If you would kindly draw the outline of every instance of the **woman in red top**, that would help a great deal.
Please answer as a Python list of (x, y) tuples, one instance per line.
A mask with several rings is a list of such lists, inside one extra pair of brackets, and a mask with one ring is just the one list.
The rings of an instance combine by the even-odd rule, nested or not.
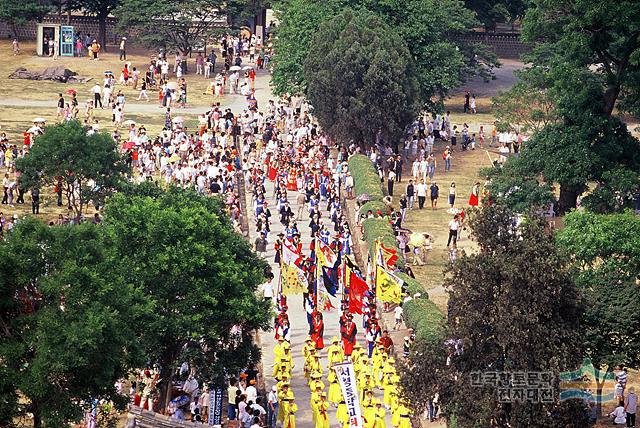
[(469, 200), (469, 205), (473, 207), (475, 207), (479, 205), (479, 204), (480, 182), (475, 182), (477, 183), (473, 186)]
[(315, 348), (319, 350), (324, 349), (323, 333), (324, 335), (324, 324), (322, 315), (320, 312), (316, 312), (314, 317), (312, 321), (313, 329), (311, 335), (311, 337), (315, 344)]

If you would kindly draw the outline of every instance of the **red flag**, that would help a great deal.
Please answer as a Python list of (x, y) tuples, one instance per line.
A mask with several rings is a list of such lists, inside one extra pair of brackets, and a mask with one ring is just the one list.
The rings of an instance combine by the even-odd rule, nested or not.
[(362, 314), (363, 301), (363, 297), (365, 293), (369, 290), (367, 283), (354, 272), (350, 270), (349, 275), (349, 312), (353, 313)]
[(396, 260), (398, 259), (398, 255), (397, 255), (395, 250), (393, 249), (386, 248), (382, 242), (379, 242), (379, 249), (382, 257), (387, 268), (391, 269), (394, 268)]

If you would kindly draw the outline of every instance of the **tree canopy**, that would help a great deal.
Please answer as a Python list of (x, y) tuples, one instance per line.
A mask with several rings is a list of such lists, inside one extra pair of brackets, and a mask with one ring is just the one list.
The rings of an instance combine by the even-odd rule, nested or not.
[[(127, 399), (118, 395), (114, 387), (115, 381), (126, 375), (128, 369), (143, 364), (135, 339), (136, 309), (134, 289), (125, 283), (122, 271), (112, 269), (107, 256), (109, 249), (103, 245), (98, 228), (90, 224), (75, 226), (49, 227), (36, 219), (26, 219), (19, 222), (0, 245), (0, 370), (3, 374), (3, 388), (0, 392), (0, 425), (11, 426), (13, 417), (28, 412), (33, 414), (34, 427), (39, 428), (43, 423), (47, 426), (63, 426), (67, 421), (80, 420), (85, 410), (81, 405), (96, 399), (113, 400), (122, 410)], [(17, 400), (18, 392), (27, 398), (27, 402)]]
[(264, 278), (266, 264), (257, 257), (247, 242), (234, 232), (220, 199), (201, 197), (194, 192), (171, 188), (165, 192), (156, 191), (149, 194), (148, 190), (135, 188), (126, 194), (121, 193), (110, 198), (105, 208), (104, 228), (108, 247), (113, 248), (113, 266), (128, 273), (129, 280), (144, 296), (150, 311), (146, 313), (137, 337), (148, 359), (161, 367), (162, 389), (164, 395), (177, 369), (185, 361), (198, 368), (198, 375), (207, 381), (219, 382), (225, 373), (236, 373), (250, 361), (259, 360), (259, 351), (251, 341), (252, 330), (269, 327), (270, 306), (255, 295), (256, 287)]
[(37, 0), (26, 0), (20, 2), (4, 1), (0, 2), (0, 20), (6, 23), (12, 29), (14, 37), (18, 37), (17, 28), (24, 25), (29, 21), (40, 21), (50, 10), (49, 6)]
[(583, 340), (587, 354), (596, 366), (607, 366), (610, 370), (619, 364), (634, 366), (640, 365), (640, 344), (637, 339), (637, 333), (640, 329), (640, 299), (638, 299), (640, 272), (640, 218), (629, 211), (619, 214), (600, 215), (590, 212), (581, 212), (575, 211), (564, 217), (564, 227), (558, 234), (557, 239), (559, 246), (572, 262), (573, 274), (583, 298), (585, 311), (582, 318)]
[[(437, 109), (445, 95), (471, 76), (478, 74), (488, 77), (491, 68), (497, 64), (496, 58), (479, 45), (458, 42), (458, 36), (471, 30), (477, 23), (472, 12), (464, 7), (464, 3), (458, 0), (432, 1), (412, 0), (408, 1), (350, 0), (333, 0), (326, 2), (302, 0), (283, 0), (276, 5), (280, 23), (276, 33), (273, 78), (272, 84), (275, 94), (305, 95), (309, 81), (301, 71), (311, 48), (311, 39), (318, 31), (321, 24), (331, 19), (346, 8), (365, 9), (378, 16), (399, 34), (403, 45), (408, 49), (417, 72), (422, 104), (431, 109)], [(388, 74), (397, 74), (397, 70), (393, 67)]]
[(106, 20), (110, 14), (114, 11), (120, 2), (117, 0), (66, 0), (65, 8), (68, 10), (74, 10), (81, 11), (87, 14), (96, 16), (99, 24), (98, 35), (98, 40), (105, 51), (107, 49), (106, 28)]
[(118, 28), (121, 32), (135, 35), (136, 39), (151, 47), (176, 49), (186, 54), (190, 53), (194, 43), (202, 39), (208, 39), (215, 26), (215, 21), (221, 12), (210, 2), (203, 0), (190, 0), (179, 2), (167, 0), (161, 0), (150, 2), (142, 0), (131, 0), (120, 4), (115, 13), (118, 19)]
[[(0, 244), (0, 412), (0, 426), (10, 426), (13, 417), (33, 413), (35, 426), (60, 426), (82, 419), (84, 405), (97, 398), (112, 401), (123, 408), (127, 400), (116, 393), (114, 383), (132, 370), (158, 366), (160, 370), (162, 399), (171, 399), (167, 391), (179, 375), (179, 368), (185, 361), (196, 370), (197, 380), (221, 385), (225, 375), (237, 373), (251, 361), (258, 362), (259, 351), (251, 339), (256, 328), (269, 328), (271, 305), (256, 296), (256, 287), (263, 281), (266, 265), (251, 249), (249, 243), (234, 231), (220, 199), (203, 197), (193, 191), (171, 188), (165, 191), (154, 185), (127, 186), (116, 195), (108, 198), (103, 223), (48, 227), (34, 217), (21, 220)], [(17, 400), (20, 393), (26, 400)]]
[[(575, 369), (582, 359), (578, 320), (581, 311), (577, 291), (563, 257), (556, 249), (554, 238), (540, 218), (526, 218), (519, 226), (513, 213), (499, 204), (471, 213), (468, 224), (479, 247), (478, 253), (459, 257), (447, 273), (445, 285), (449, 295), (446, 342), (434, 345), (435, 351), (427, 344), (411, 353), (409, 370), (404, 371), (405, 375), (436, 383), (431, 391), (439, 391), (440, 401), (448, 418), (455, 418), (459, 426), (525, 426), (538, 427), (580, 425), (587, 416), (581, 403), (572, 401), (542, 403), (529, 401), (500, 403), (496, 387), (474, 385), (473, 373), (538, 371), (555, 373)], [(412, 403), (422, 403), (431, 397), (424, 387), (416, 391), (404, 390)]]
[[(589, 0), (567, 3), (560, 0), (535, 0), (524, 18), (524, 38), (534, 45), (533, 52), (525, 57), (534, 66), (522, 72), (524, 82), (511, 92), (538, 93), (553, 105), (552, 118), (559, 118), (546, 123), (533, 134), (518, 159), (507, 161), (519, 164), (517, 168), (530, 176), (541, 176), (547, 182), (560, 185), (559, 207), (561, 214), (576, 206), (578, 197), (593, 183), (596, 189), (585, 202), (602, 211), (621, 209), (630, 205), (630, 195), (636, 192), (640, 174), (639, 141), (628, 132), (626, 125), (612, 114), (617, 111), (638, 112), (640, 63), (634, 59), (640, 53), (640, 13), (630, 0), (610, 4)], [(505, 116), (517, 116), (521, 105), (514, 105)], [(622, 203), (615, 203), (620, 194), (623, 199)]]
[(405, 127), (410, 124), (418, 110), (418, 85), (415, 70), (408, 50), (403, 47), (401, 38), (377, 16), (366, 11), (358, 12), (347, 10), (321, 26), (319, 32), (314, 36), (304, 69), (305, 77), (308, 83), (308, 99), (314, 107), (314, 112), (324, 130), (334, 138), (347, 142), (352, 141), (372, 145), (378, 136), (388, 139), (402, 135)]
[(74, 120), (60, 124), (48, 126), (45, 131), (32, 146), (28, 154), (17, 161), (16, 168), (22, 172), (21, 184), (27, 188), (38, 187), (45, 185), (55, 186), (61, 183), (63, 196), (68, 206), (72, 208), (77, 216), (81, 216), (90, 201), (97, 205), (103, 204), (105, 197), (109, 195), (122, 184), (124, 173), (129, 172), (126, 164), (117, 151), (117, 145), (111, 136), (104, 132), (89, 134), (89, 128)]

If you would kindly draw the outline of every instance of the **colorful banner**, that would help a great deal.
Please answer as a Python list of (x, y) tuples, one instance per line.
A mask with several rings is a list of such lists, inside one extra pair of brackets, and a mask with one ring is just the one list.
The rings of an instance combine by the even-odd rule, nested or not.
[(215, 388), (210, 391), (209, 413), (208, 420), (208, 426), (221, 426), (222, 422), (223, 400), (223, 388)]
[(317, 260), (319, 266), (334, 268), (338, 262), (338, 258), (334, 251), (330, 247), (320, 240), (316, 240), (316, 245), (315, 249)]
[(281, 268), (282, 282), (282, 295), (288, 295), (301, 294), (308, 289), (308, 282), (304, 271), (295, 265), (283, 264)]
[(352, 362), (345, 362), (347, 363), (334, 364), (333, 367), (340, 384), (347, 409), (347, 413), (349, 417), (349, 428), (362, 428), (363, 426), (361, 411), (359, 400), (355, 374)]
[(379, 266), (378, 265), (376, 275), (376, 294), (378, 299), (384, 302), (399, 303), (402, 301), (402, 288), (404, 281), (392, 273)]

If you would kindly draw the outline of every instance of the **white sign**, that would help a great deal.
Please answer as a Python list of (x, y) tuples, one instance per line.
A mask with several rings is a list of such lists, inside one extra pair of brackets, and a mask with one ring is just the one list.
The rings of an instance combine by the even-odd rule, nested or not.
[(333, 367), (340, 384), (347, 409), (347, 411), (349, 418), (349, 428), (362, 428), (363, 426), (358, 393), (356, 386), (356, 375), (353, 367), (353, 363), (347, 362), (348, 363), (335, 364)]

